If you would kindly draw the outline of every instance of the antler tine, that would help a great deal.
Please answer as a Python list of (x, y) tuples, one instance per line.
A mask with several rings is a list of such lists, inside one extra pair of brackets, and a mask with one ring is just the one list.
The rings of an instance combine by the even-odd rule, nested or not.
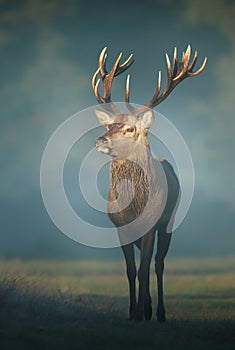
[(98, 80), (95, 84), (94, 89), (94, 93), (96, 98), (99, 103), (105, 103), (105, 102), (104, 98), (99, 95), (98, 90), (99, 85), (100, 81), (100, 79), (98, 79)]
[(126, 59), (126, 61), (120, 65), (120, 68), (122, 68), (128, 65), (129, 64), (133, 64), (134, 62), (134, 58), (132, 62), (131, 59), (133, 58), (133, 54), (129, 54), (131, 55)]
[[(183, 51), (182, 58), (182, 64), (183, 66), (181, 71), (176, 76), (173, 80), (175, 81), (179, 80), (184, 76), (187, 71), (188, 69), (188, 65), (191, 53), (191, 48), (189, 44), (188, 46), (185, 53)], [(182, 78), (184, 79), (186, 77)]]
[(190, 65), (189, 66), (188, 71), (191, 72), (195, 65), (197, 60), (198, 54), (197, 50), (195, 50), (193, 59)]
[(188, 76), (195, 76), (199, 74), (201, 72), (202, 72), (206, 65), (207, 61), (207, 57), (205, 57), (202, 64), (200, 68), (194, 72), (191, 71), (191, 69), (188, 73)]
[(106, 76), (108, 74), (106, 66), (107, 53), (105, 53), (103, 60), (103, 70)]
[(158, 74), (158, 81), (157, 88), (152, 98), (149, 102), (144, 105), (145, 106), (149, 108), (153, 108), (151, 107), (154, 102), (157, 99), (161, 89), (161, 71), (159, 71)]
[(119, 75), (125, 71), (133, 64), (135, 60), (133, 59), (131, 58), (133, 58), (133, 54), (131, 54), (124, 63), (121, 64), (118, 68), (116, 74), (115, 72), (115, 76), (118, 76)]
[(174, 63), (173, 72), (172, 74), (174, 78), (177, 74), (178, 70), (178, 64), (177, 53), (177, 49), (175, 46), (174, 50), (173, 59)]
[(126, 105), (130, 112), (135, 114), (136, 110), (136, 108), (135, 108), (129, 104), (130, 92), (130, 75), (127, 75), (126, 82), (125, 98)]
[(171, 65), (169, 57), (167, 53), (165, 54), (166, 58), (166, 62), (167, 72), (168, 79), (166, 89), (169, 88), (170, 85), (172, 80), (172, 76)]
[(94, 74), (92, 78), (92, 87), (93, 91), (94, 91), (96, 84), (97, 78), (100, 72), (99, 69), (99, 67)]
[(126, 103), (129, 103), (130, 91), (130, 76), (128, 73), (126, 80), (126, 86), (125, 95), (125, 99)]
[(106, 68), (106, 66), (104, 70), (104, 61), (106, 61), (107, 54), (106, 53), (107, 47), (106, 47), (101, 51), (98, 62), (99, 72), (103, 80), (107, 73), (106, 71), (105, 73)]

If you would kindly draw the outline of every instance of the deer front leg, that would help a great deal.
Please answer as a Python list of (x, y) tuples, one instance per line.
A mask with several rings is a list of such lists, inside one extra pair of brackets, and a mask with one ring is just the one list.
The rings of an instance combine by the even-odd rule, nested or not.
[(165, 229), (160, 229), (158, 233), (157, 253), (155, 257), (155, 271), (157, 276), (158, 294), (157, 318), (158, 322), (165, 322), (165, 310), (164, 306), (163, 287), (163, 281), (164, 263), (164, 259), (168, 251), (171, 238), (171, 233), (167, 233)]
[(142, 319), (150, 320), (152, 316), (152, 305), (149, 287), (149, 282), (150, 266), (153, 250), (155, 232), (150, 232), (141, 239), (141, 243), (140, 247), (141, 251), (141, 255), (140, 266), (138, 272), (139, 287), (139, 291), (137, 309), (137, 320), (144, 320)]
[(126, 265), (126, 269), (129, 285), (130, 302), (129, 311), (129, 319), (131, 320), (136, 319), (136, 269), (134, 251), (134, 247), (135, 246), (132, 244), (121, 246), (125, 257)]

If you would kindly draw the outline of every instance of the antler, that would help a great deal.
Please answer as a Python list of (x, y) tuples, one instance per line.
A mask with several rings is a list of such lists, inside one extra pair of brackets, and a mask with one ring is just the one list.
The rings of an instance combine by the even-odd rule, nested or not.
[(164, 90), (160, 95), (161, 85), (161, 71), (159, 71), (158, 77), (158, 81), (156, 90), (151, 100), (144, 105), (140, 107), (135, 108), (129, 104), (130, 90), (130, 75), (127, 76), (126, 85), (126, 104), (128, 109), (133, 113), (137, 115), (142, 113), (148, 108), (153, 108), (162, 102), (180, 82), (186, 78), (198, 75), (205, 67), (207, 60), (206, 56), (200, 68), (193, 72), (193, 69), (195, 65), (197, 60), (198, 54), (197, 49), (194, 53), (194, 57), (190, 65), (189, 63), (191, 52), (191, 48), (189, 44), (185, 52), (183, 52), (181, 61), (178, 61), (177, 54), (177, 48), (174, 49), (173, 66), (172, 70), (169, 57), (166, 52), (166, 62), (168, 81)]
[[(114, 77), (119, 75), (125, 71), (134, 63), (133, 54), (130, 55), (125, 62), (120, 65), (120, 61), (123, 53), (120, 53), (117, 59), (110, 72), (107, 71), (106, 65), (107, 53), (106, 54), (107, 46), (101, 52), (99, 57), (98, 64), (98, 69), (94, 74), (92, 80), (92, 88), (94, 92), (95, 96), (97, 100), (100, 104), (104, 104), (109, 103), (110, 108), (113, 113), (120, 113), (118, 108), (113, 103), (111, 99), (111, 90), (112, 84)], [(104, 95), (102, 96), (100, 95), (98, 90), (100, 81), (100, 79), (97, 80), (98, 75), (100, 75), (102, 79), (103, 83)]]

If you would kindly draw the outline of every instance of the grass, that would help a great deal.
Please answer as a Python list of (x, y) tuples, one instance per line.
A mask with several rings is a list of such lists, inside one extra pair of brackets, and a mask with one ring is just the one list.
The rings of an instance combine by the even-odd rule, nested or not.
[[(168, 259), (166, 264), (165, 283), (165, 299), (168, 321), (164, 324), (160, 324), (156, 321), (135, 323), (128, 321), (128, 287), (126, 279), (124, 261), (36, 261), (0, 260), (0, 348), (4, 350), (21, 349), (58, 349), (113, 349), (143, 350), (159, 348), (176, 350), (190, 347), (190, 350), (197, 349), (233, 349), (235, 344), (235, 256), (225, 258), (202, 258)], [(156, 310), (156, 283), (154, 273), (152, 269), (151, 278), (151, 287), (153, 298), (153, 305)]]

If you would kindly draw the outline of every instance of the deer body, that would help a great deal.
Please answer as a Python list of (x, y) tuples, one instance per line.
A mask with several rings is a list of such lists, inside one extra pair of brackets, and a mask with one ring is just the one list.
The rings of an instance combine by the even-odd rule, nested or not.
[[(113, 157), (110, 167), (110, 188), (108, 200), (108, 210), (111, 221), (116, 225), (126, 260), (127, 272), (130, 284), (130, 318), (140, 320), (144, 317), (149, 320), (152, 314), (151, 307), (151, 299), (149, 293), (149, 271), (156, 229), (162, 232), (159, 238), (159, 249), (156, 262), (156, 266), (162, 264), (170, 243), (171, 227), (167, 234), (167, 226), (173, 223), (173, 214), (179, 194), (179, 183), (171, 165), (165, 160), (153, 158), (150, 149), (147, 134), (147, 129), (153, 121), (152, 110), (145, 113), (145, 124), (140, 125), (135, 117), (131, 115), (124, 115), (124, 119), (117, 115), (114, 119), (101, 110), (96, 110), (97, 116), (102, 124), (104, 115), (108, 132), (97, 140), (96, 147), (101, 152), (109, 154)], [(136, 269), (134, 259), (134, 244), (141, 250), (141, 261), (139, 271), (139, 294), (138, 303), (136, 303), (135, 289)], [(142, 229), (144, 233), (148, 222), (153, 223), (145, 235), (135, 240), (136, 231)], [(164, 305), (161, 305), (161, 312), (158, 316), (159, 320), (165, 321)], [(141, 222), (135, 222), (145, 210), (147, 202), (149, 209), (145, 212)], [(164, 303), (159, 290), (160, 304)], [(158, 279), (162, 279), (162, 269), (157, 269), (161, 272)], [(132, 243), (126, 244), (133, 235)], [(125, 225), (131, 224), (132, 225), (125, 230)], [(161, 242), (163, 238), (164, 244), (164, 251)]]
[[(111, 100), (111, 87), (113, 78), (129, 68), (132, 63), (131, 56), (120, 66), (121, 54), (117, 60), (109, 74), (106, 69), (106, 58), (105, 49), (101, 52), (98, 69), (94, 75), (92, 83), (94, 92), (97, 99), (109, 112), (96, 108), (95, 113), (100, 122), (108, 131), (96, 141), (97, 150), (112, 157), (110, 168), (110, 189), (108, 199), (108, 207), (109, 217), (117, 228), (126, 263), (129, 284), (130, 300), (129, 317), (136, 320), (151, 319), (152, 315), (152, 308), (149, 287), (149, 275), (156, 230), (158, 234), (157, 252), (155, 258), (155, 269), (157, 277), (158, 295), (157, 320), (161, 322), (165, 321), (165, 311), (163, 297), (163, 280), (164, 260), (170, 244), (173, 224), (180, 193), (179, 183), (173, 168), (166, 160), (154, 158), (151, 153), (148, 138), (148, 131), (153, 122), (153, 115), (152, 108), (166, 98), (167, 96), (179, 82), (188, 76), (195, 76), (204, 68), (206, 61), (196, 72), (192, 72), (197, 56), (196, 52), (192, 62), (189, 67), (190, 47), (188, 47), (182, 58), (182, 62), (177, 61), (176, 50), (174, 54), (174, 66), (172, 72), (168, 56), (167, 57), (168, 85), (159, 97), (161, 85), (159, 77), (157, 89), (151, 101), (143, 106), (136, 109), (129, 104), (129, 78), (127, 79), (126, 96), (126, 103), (131, 114), (121, 113)], [(104, 98), (98, 94), (99, 79), (97, 82), (97, 74), (101, 75), (104, 85)], [(134, 250), (135, 245), (140, 249), (140, 265), (137, 273)], [(139, 285), (138, 300), (136, 297), (136, 276), (138, 276)], [(105, 105), (108, 101), (109, 105)]]

